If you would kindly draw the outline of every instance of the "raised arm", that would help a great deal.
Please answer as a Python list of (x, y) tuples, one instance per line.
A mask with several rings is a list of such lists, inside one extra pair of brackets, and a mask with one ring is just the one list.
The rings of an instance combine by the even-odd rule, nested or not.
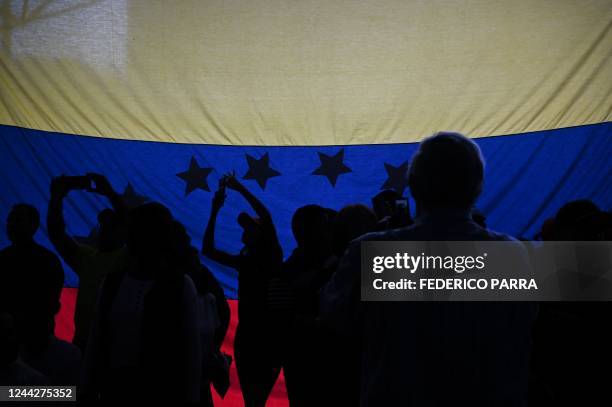
[(63, 214), (63, 199), (70, 190), (66, 177), (62, 176), (54, 178), (51, 182), (51, 195), (47, 215), (47, 224), (49, 239), (59, 254), (68, 264), (72, 266), (79, 247), (76, 242), (67, 234)]
[(232, 174), (225, 177), (225, 181), (227, 185), (227, 187), (236, 191), (242, 195), (253, 209), (257, 215), (264, 224), (272, 224), (272, 219), (270, 213), (263, 203), (245, 187), (239, 182), (233, 174)]
[(268, 245), (269, 245), (268, 249), (272, 259), (275, 261), (282, 262), (283, 258), (282, 249), (280, 245), (274, 224), (270, 213), (263, 203), (236, 179), (235, 175), (232, 173), (226, 176), (225, 176), (223, 181), (227, 187), (236, 191), (242, 195), (253, 209), (261, 221), (262, 230)]
[(238, 255), (233, 255), (220, 250), (215, 247), (215, 230), (217, 217), (220, 209), (223, 205), (225, 198), (225, 193), (222, 187), (215, 194), (213, 198), (210, 216), (204, 236), (202, 248), (202, 254), (216, 262), (226, 266), (236, 268), (238, 264)]
[(91, 191), (106, 197), (109, 201), (113, 209), (118, 217), (122, 222), (126, 222), (127, 218), (127, 207), (121, 196), (114, 190), (106, 177), (100, 174), (92, 173), (88, 173), (87, 175), (93, 182), (95, 186)]

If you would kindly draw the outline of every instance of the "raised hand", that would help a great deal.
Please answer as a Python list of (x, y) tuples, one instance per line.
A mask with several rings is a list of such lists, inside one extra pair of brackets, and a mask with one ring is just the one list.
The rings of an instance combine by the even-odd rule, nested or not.
[(95, 187), (88, 190), (105, 196), (108, 196), (114, 193), (113, 189), (107, 178), (103, 175), (95, 173), (87, 173), (87, 175), (94, 183)]
[(222, 179), (223, 184), (229, 188), (233, 190), (239, 190), (243, 188), (242, 184), (240, 183), (236, 177), (235, 172), (236, 171), (232, 171), (232, 172), (225, 174)]

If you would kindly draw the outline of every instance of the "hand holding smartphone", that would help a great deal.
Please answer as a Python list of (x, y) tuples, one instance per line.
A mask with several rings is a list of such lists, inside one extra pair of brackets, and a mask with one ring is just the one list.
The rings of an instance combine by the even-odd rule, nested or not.
[(90, 190), (92, 187), (92, 181), (90, 177), (86, 176), (60, 176), (60, 181), (64, 188), (69, 191), (72, 190)]

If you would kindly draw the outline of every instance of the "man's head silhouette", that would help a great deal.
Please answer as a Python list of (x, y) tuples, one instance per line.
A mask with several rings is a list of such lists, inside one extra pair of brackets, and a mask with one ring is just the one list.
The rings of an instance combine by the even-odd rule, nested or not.
[(169, 251), (171, 234), (171, 225), (173, 218), (171, 213), (168, 208), (161, 204), (156, 202), (149, 202), (130, 210), (128, 217), (128, 238), (127, 245), (130, 252), (137, 258), (158, 258), (163, 256)]
[(261, 239), (262, 233), (261, 221), (259, 218), (251, 216), (246, 212), (242, 212), (238, 215), (237, 220), (238, 224), (242, 227), (243, 231), (241, 238), (242, 243), (247, 247), (249, 251), (256, 251), (262, 247), (259, 246), (263, 243)]
[(362, 204), (356, 204), (343, 207), (339, 212), (337, 218), (334, 236), (334, 248), (337, 254), (342, 255), (351, 241), (364, 234), (375, 231), (377, 223), (377, 217), (373, 210)]
[(331, 250), (331, 233), (327, 210), (319, 205), (310, 204), (299, 208), (295, 212), (292, 218), (292, 231), (298, 246), (303, 249), (313, 253), (328, 254), (320, 252)]
[(419, 211), (443, 208), (470, 209), (481, 192), (484, 173), (484, 162), (479, 148), (473, 141), (458, 133), (440, 132), (422, 141), (411, 162), (409, 173), (409, 185), (416, 202)]
[(560, 208), (555, 217), (554, 226), (555, 240), (578, 240), (578, 230), (585, 227), (584, 222), (591, 216), (600, 212), (599, 207), (591, 201), (586, 199), (581, 199), (566, 203)]
[(31, 241), (39, 226), (40, 220), (38, 210), (34, 207), (24, 203), (14, 205), (9, 214), (7, 220), (7, 234), (10, 240), (15, 244), (26, 243)]

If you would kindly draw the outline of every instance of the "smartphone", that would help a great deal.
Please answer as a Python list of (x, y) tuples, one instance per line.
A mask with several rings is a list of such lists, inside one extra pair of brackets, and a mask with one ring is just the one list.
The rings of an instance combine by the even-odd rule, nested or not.
[(404, 210), (408, 207), (408, 203), (407, 199), (399, 199), (395, 201), (395, 205), (396, 209), (400, 209)]
[(92, 188), (92, 180), (87, 176), (67, 176), (63, 179), (68, 189), (73, 190), (84, 190)]

